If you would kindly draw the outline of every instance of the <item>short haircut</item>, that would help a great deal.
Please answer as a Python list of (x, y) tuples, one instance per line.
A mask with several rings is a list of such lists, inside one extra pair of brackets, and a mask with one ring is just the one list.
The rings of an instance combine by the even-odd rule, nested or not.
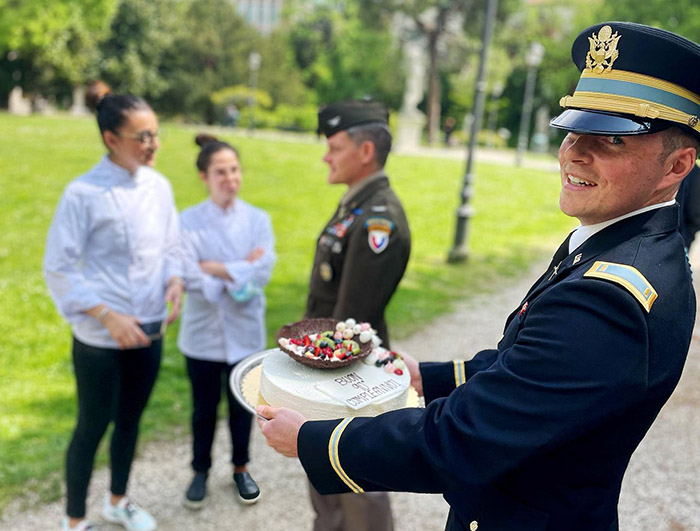
[(700, 154), (700, 138), (694, 134), (690, 133), (678, 126), (673, 126), (659, 133), (662, 137), (663, 150), (660, 156), (660, 161), (663, 162), (675, 150), (687, 147), (693, 147), (696, 151), (696, 159)]
[(392, 145), (392, 135), (387, 125), (379, 122), (371, 122), (350, 127), (345, 131), (356, 146), (360, 146), (363, 142), (368, 141), (374, 144), (375, 148), (375, 160), (379, 168), (383, 168), (385, 164)]

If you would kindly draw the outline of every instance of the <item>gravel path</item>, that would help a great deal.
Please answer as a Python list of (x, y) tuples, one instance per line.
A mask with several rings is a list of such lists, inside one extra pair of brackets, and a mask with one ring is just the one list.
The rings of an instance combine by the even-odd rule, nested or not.
[[(245, 507), (235, 501), (227, 450), (228, 440), (221, 422), (215, 445), (215, 467), (210, 474), (208, 504), (199, 512), (188, 511), (181, 503), (183, 493), (191, 477), (189, 439), (180, 437), (169, 443), (152, 443), (142, 448), (135, 464), (129, 491), (133, 498), (151, 511), (159, 521), (159, 529), (177, 531), (205, 531), (223, 529), (306, 531), (311, 529), (313, 514), (308, 498), (305, 474), (297, 461), (279, 456), (270, 449), (257, 429), (253, 433), (251, 471), (263, 491), (259, 504)], [(700, 530), (700, 401), (700, 329), (696, 326), (695, 337), (684, 373), (678, 388), (632, 459), (623, 487), (620, 503), (621, 530), (626, 531), (667, 531)], [(545, 265), (540, 264), (517, 281), (505, 283), (496, 294), (478, 297), (458, 308), (454, 313), (439, 319), (426, 332), (395, 342), (395, 348), (411, 353), (422, 359), (451, 359), (472, 354), (480, 349), (493, 347), (501, 336), (504, 320)], [(439, 495), (391, 493), (397, 531), (434, 531), (443, 530), (448, 507)], [(23, 511), (18, 501), (9, 507), (0, 521), (0, 530), (57, 530), (63, 511), (63, 500)], [(101, 522), (99, 515), (101, 499), (108, 487), (107, 469), (101, 469), (94, 474), (88, 503), (89, 513), (104, 531), (115, 531), (123, 528)], [(696, 291), (700, 284), (696, 279)]]

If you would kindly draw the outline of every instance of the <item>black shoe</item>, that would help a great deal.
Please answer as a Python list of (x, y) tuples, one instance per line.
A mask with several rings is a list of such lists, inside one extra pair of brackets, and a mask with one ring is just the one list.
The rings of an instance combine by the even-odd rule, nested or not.
[(253, 504), (257, 502), (260, 496), (260, 489), (248, 472), (243, 472), (241, 473), (234, 473), (233, 478), (238, 490), (239, 498), (244, 504)]
[(183, 503), (187, 508), (194, 509), (202, 509), (206, 495), (206, 483), (208, 476), (208, 472), (196, 472), (194, 477), (186, 493)]

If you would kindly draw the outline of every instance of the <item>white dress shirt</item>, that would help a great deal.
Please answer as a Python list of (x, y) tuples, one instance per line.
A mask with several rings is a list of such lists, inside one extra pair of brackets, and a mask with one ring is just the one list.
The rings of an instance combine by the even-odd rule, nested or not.
[[(276, 258), (272, 226), (267, 213), (237, 197), (233, 206), (225, 209), (208, 199), (182, 212), (181, 223), (187, 293), (178, 338), (178, 347), (186, 356), (197, 359), (224, 362), (232, 364), (253, 353), (264, 349), (266, 343), (264, 287), (269, 281)], [(223, 263), (232, 281), (226, 280), (204, 273), (198, 264), (204, 259)], [(257, 246), (265, 250), (263, 256), (252, 263), (244, 260)]]
[(167, 279), (174, 275), (182, 276), (182, 258), (179, 243), (178, 217), (170, 184), (160, 173), (147, 166), (139, 167), (133, 174), (105, 156), (95, 167), (70, 183), (63, 192), (48, 233), (43, 266), (47, 285), (59, 312), (70, 322), (74, 336), (83, 343), (102, 348), (118, 348), (117, 343), (101, 323), (83, 312), (102, 303), (114, 311), (136, 317), (144, 324), (166, 319), (167, 311), (164, 299)]
[(624, 219), (652, 210), (674, 205), (677, 201), (674, 199), (665, 202), (647, 206), (642, 208), (607, 221), (591, 225), (584, 226), (580, 225), (573, 231), (569, 243), (569, 253), (570, 253), (584, 243), (588, 239), (596, 233), (613, 224)]

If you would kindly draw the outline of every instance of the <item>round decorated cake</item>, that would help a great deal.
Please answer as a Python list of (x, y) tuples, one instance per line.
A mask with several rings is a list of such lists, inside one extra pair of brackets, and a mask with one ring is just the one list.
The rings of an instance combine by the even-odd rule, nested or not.
[(322, 369), (311, 367), (298, 362), (278, 349), (271, 351), (263, 360), (260, 381), (260, 393), (265, 402), (275, 407), (286, 407), (297, 410), (310, 420), (319, 420), (341, 418), (352, 416), (375, 416), (381, 413), (406, 406), (410, 383), (410, 375), (399, 355), (379, 347), (364, 358), (338, 368)]

